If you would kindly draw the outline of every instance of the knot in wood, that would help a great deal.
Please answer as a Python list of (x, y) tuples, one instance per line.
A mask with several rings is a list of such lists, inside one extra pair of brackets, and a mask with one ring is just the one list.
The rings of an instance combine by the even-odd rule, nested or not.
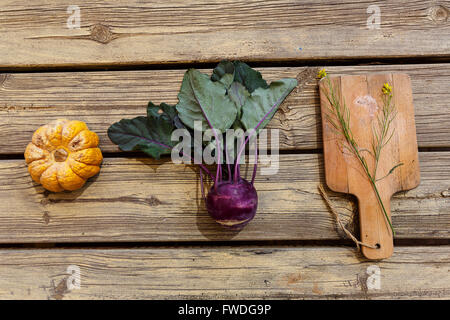
[(100, 43), (105, 44), (113, 40), (113, 34), (108, 26), (105, 26), (101, 24), (96, 24), (91, 27), (91, 33), (90, 37), (91, 39)]
[(8, 75), (6, 74), (0, 74), (0, 87), (3, 86), (3, 85), (6, 81), (8, 77)]
[(430, 19), (436, 23), (437, 24), (441, 24), (446, 22), (449, 14), (448, 9), (441, 5), (437, 5), (429, 9), (429, 13), (428, 14)]

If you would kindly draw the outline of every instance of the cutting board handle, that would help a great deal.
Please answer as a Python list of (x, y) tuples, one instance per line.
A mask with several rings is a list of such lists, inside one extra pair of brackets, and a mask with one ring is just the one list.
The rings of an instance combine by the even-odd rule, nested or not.
[[(362, 197), (358, 197), (360, 223), (361, 237), (362, 242), (373, 246), (377, 246), (377, 248), (370, 248), (362, 245), (362, 253), (366, 258), (375, 260), (389, 258), (393, 253), (393, 235), (391, 230), (379, 203), (373, 190), (367, 190)], [(387, 213), (390, 219), (390, 203), (391, 195), (380, 195)]]

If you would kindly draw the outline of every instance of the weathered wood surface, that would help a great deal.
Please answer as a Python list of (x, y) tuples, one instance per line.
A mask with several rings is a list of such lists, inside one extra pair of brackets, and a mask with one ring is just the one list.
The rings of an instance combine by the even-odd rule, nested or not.
[[(35, 129), (52, 120), (63, 117), (85, 121), (100, 137), (100, 146), (104, 152), (114, 152), (118, 150), (107, 137), (106, 131), (110, 124), (125, 117), (129, 118), (145, 114), (148, 101), (176, 103), (178, 90), (185, 70), (92, 72), (9, 74), (0, 75), (0, 154), (18, 154), (23, 153)], [(419, 147), (450, 147), (450, 93), (447, 86), (450, 81), (450, 64), (433, 64), (426, 65), (347, 66), (327, 68), (331, 74), (360, 74), (370, 72), (405, 72), (411, 77)], [(268, 127), (280, 129), (280, 149), (313, 149), (322, 147), (318, 89), (316, 75), (318, 68), (259, 68), (266, 79), (273, 80), (285, 77), (298, 77), (300, 83), (299, 90), (292, 92)], [(209, 74), (212, 70), (203, 70)]]
[(97, 0), (79, 2), (81, 17), (80, 29), (68, 29), (67, 22), (72, 13), (67, 13), (68, 6), (74, 4), (67, 1), (15, 1), (1, 0), (0, 5), (0, 50), (1, 56), (0, 67), (70, 66), (131, 65), (217, 61), (224, 58), (279, 61), (314, 59), (333, 59), (418, 56), (448, 57), (450, 49), (449, 1), (407, 1), (399, 0), (377, 3), (380, 9), (381, 29), (369, 29), (366, 22), (374, 12), (367, 13), (368, 8), (374, 2), (354, 0), (344, 2), (336, 0), (304, 1), (246, 1), (239, 0), (219, 1), (167, 1), (163, 0), (146, 2), (136, 0), (107, 3)]
[[(324, 183), (323, 154), (280, 155), (280, 168), (278, 174), (269, 176), (259, 174), (255, 185), (259, 195), (258, 212), (254, 220), (239, 233), (225, 230), (210, 218), (202, 201), (198, 175), (191, 166), (173, 165), (170, 161), (163, 163), (147, 159), (105, 158), (100, 175), (88, 181), (85, 187), (77, 191), (64, 193), (50, 193), (32, 182), (23, 160), (0, 160), (0, 243), (162, 241), (247, 240), (319, 240), (344, 238), (333, 219), (317, 189), (318, 182)], [(392, 198), (393, 223), (396, 229), (396, 238), (450, 239), (450, 171), (446, 169), (450, 164), (450, 152), (427, 153), (420, 154), (422, 181), (419, 187), (408, 192), (398, 194)], [(333, 200), (348, 227), (355, 232), (358, 224), (350, 222), (357, 209), (349, 197), (343, 195), (331, 194)]]
[[(64, 249), (0, 250), (0, 299), (206, 299), (210, 298), (223, 299), (425, 299), (450, 299), (450, 246), (397, 247), (392, 258), (381, 262), (367, 261), (355, 253), (354, 249), (331, 247), (243, 247), (236, 248), (223, 247), (178, 248), (104, 249)], [(80, 288), (70, 290), (67, 285), (69, 266), (78, 266), (80, 271)], [(380, 289), (373, 288), (368, 272), (369, 265), (380, 270)]]
[[(323, 154), (281, 154), (280, 172), (274, 176), (258, 176), (257, 183), (260, 199), (259, 211), (254, 221), (239, 233), (222, 230), (208, 215), (201, 200), (198, 176), (193, 168), (148, 159), (106, 158), (101, 173), (77, 192), (52, 194), (32, 182), (23, 160), (0, 160), (0, 243), (6, 244), (0, 251), (0, 298), (50, 299), (239, 298), (293, 298), (356, 299), (450, 298), (450, 246), (396, 247), (392, 258), (381, 262), (369, 262), (347, 247), (256, 246), (222, 247), (169, 247), (108, 249), (98, 247), (86, 249), (23, 249), (6, 248), (7, 244), (40, 243), (140, 242), (173, 242), (223, 240), (332, 240), (344, 238), (317, 191), (317, 184), (324, 181)], [(369, 30), (366, 25), (370, 1), (238, 1), (117, 1), (113, 3), (91, 0), (81, 2), (81, 29), (67, 29), (69, 2), (41, 0), (36, 2), (0, 0), (0, 69), (4, 72), (57, 68), (92, 68), (157, 65), (199, 62), (216, 62), (225, 58), (259, 62), (349, 60), (395, 58), (450, 58), (450, 1), (391, 1), (378, 3), (381, 10), (381, 29)], [(63, 117), (82, 119), (100, 136), (102, 151), (112, 153), (119, 151), (106, 136), (108, 125), (122, 118), (143, 115), (148, 101), (175, 103), (184, 70), (35, 73), (0, 73), (0, 155), (22, 155), (34, 129), (52, 120)], [(392, 200), (392, 213), (397, 238), (418, 241), (450, 239), (450, 152), (425, 152), (420, 154), (422, 181), (417, 189), (397, 194)], [(329, 73), (405, 72), (411, 76), (419, 147), (450, 147), (450, 95), (448, 91), (450, 64), (355, 66), (328, 67)], [(280, 128), (281, 150), (309, 150), (322, 148), (316, 68), (259, 68), (268, 80), (297, 76), (300, 84), (271, 122), (270, 128)], [(356, 208), (352, 198), (330, 192), (332, 200), (342, 214), (348, 228), (357, 234)], [(70, 264), (81, 268), (81, 290), (68, 290), (66, 269)], [(381, 268), (381, 289), (372, 291), (367, 285), (367, 268), (370, 264)]]

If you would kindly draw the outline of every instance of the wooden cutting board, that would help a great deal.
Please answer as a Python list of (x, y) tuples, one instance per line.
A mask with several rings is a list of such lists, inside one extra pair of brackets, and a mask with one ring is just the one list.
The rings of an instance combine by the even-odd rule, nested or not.
[[(392, 137), (382, 150), (376, 175), (377, 179), (384, 177), (396, 164), (403, 163), (389, 175), (376, 183), (382, 200), (390, 217), (390, 200), (393, 194), (397, 192), (414, 188), (419, 185), (420, 175), (412, 93), (410, 79), (407, 74), (387, 74), (355, 75), (330, 76), (330, 79), (341, 102), (344, 100), (350, 112), (350, 127), (355, 140), (366, 159), (372, 173), (374, 166), (373, 158), (367, 150), (371, 150), (373, 135), (372, 127), (383, 107), (382, 90), (384, 83), (389, 83), (393, 88), (393, 96), (392, 101), (395, 105), (397, 114), (391, 125), (394, 132)], [(329, 87), (323, 78), (319, 84), (320, 92), (324, 150), (326, 183), (331, 190), (355, 195), (358, 200), (360, 223), (361, 241), (377, 247), (377, 249), (362, 247), (363, 255), (369, 259), (382, 259), (390, 257), (393, 252), (393, 236), (383, 212), (377, 200), (375, 192), (366, 175), (361, 164), (356, 157), (343, 147), (343, 139), (333, 127), (327, 118), (329, 103), (325, 95)]]

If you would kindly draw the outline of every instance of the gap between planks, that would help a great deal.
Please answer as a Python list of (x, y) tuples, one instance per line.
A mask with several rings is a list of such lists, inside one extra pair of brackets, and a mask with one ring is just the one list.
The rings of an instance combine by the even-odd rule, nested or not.
[[(450, 63), (450, 53), (448, 56), (436, 57), (419, 56), (415, 57), (387, 58), (379, 58), (375, 57), (368, 59), (332, 59), (334, 60), (323, 59), (292, 61), (255, 61), (250, 59), (242, 60), (254, 68), (284, 68), (321, 67), (357, 66), (390, 65), (443, 64)], [(108, 65), (85, 65), (79, 66), (75, 65), (57, 66), (42, 66), (38, 65), (34, 66), (14, 67), (0, 67), (0, 73), (8, 74), (33, 73), (44, 73), (99, 72), (106, 71), (110, 72), (119, 71), (152, 71), (175, 70), (194, 68), (199, 69), (213, 69), (221, 60), (210, 62), (175, 63), (159, 64), (130, 64)]]
[[(330, 247), (353, 248), (356, 254), (358, 251), (353, 241), (346, 239), (338, 240), (263, 240), (257, 241), (253, 240), (223, 241), (188, 241), (182, 242), (178, 241), (168, 242), (84, 242), (52, 243), (0, 243), (0, 250), (43, 249), (57, 249), (74, 250), (78, 249), (89, 250), (94, 250), (98, 249), (107, 250), (125, 249), (129, 248), (136, 249), (150, 249), (173, 248), (185, 249), (188, 248), (234, 248), (246, 246), (256, 246), (262, 248), (274, 246), (281, 247), (285, 247), (302, 248), (310, 246), (319, 247)], [(450, 239), (394, 239), (394, 247), (429, 246), (435, 246), (450, 245)]]

